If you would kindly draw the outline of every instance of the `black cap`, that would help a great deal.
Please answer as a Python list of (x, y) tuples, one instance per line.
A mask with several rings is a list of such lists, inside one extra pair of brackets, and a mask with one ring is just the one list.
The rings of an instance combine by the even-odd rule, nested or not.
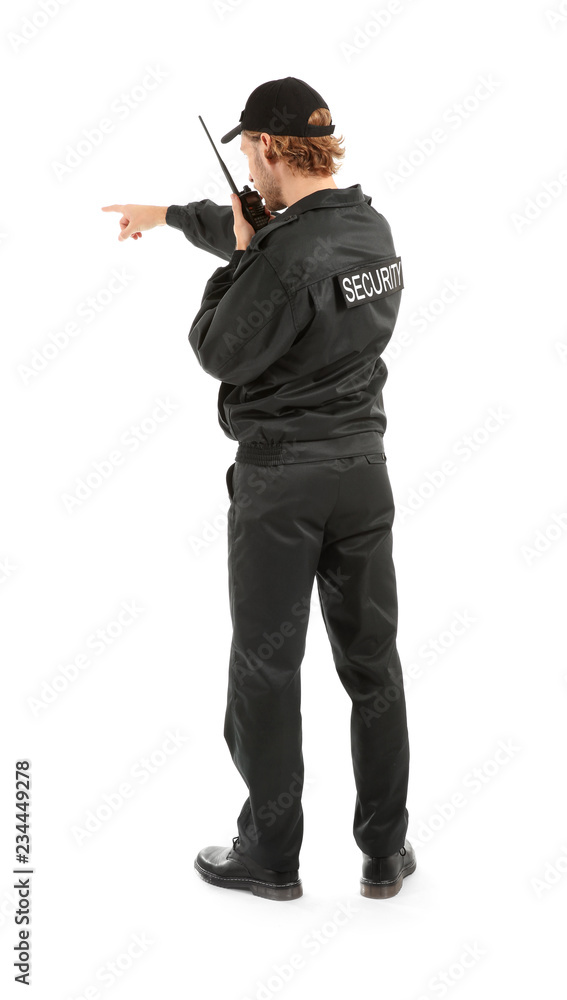
[(239, 124), (220, 139), (221, 143), (227, 143), (244, 130), (259, 132), (276, 135), (288, 135), (308, 138), (333, 134), (336, 125), (318, 126), (308, 125), (308, 119), (317, 108), (329, 108), (322, 96), (306, 83), (294, 77), (287, 77), (262, 84), (251, 93), (241, 114)]

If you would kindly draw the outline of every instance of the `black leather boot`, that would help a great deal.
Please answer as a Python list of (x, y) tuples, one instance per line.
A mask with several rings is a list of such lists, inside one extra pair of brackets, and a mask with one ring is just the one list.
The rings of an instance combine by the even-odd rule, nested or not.
[(414, 872), (416, 868), (416, 860), (414, 850), (410, 843), (406, 838), (404, 846), (396, 853), (387, 857), (378, 858), (369, 856), (363, 853), (363, 862), (362, 877), (360, 881), (362, 895), (371, 898), (380, 899), (389, 898), (397, 894), (402, 887), (404, 877)]
[(205, 881), (220, 887), (247, 890), (258, 896), (274, 900), (288, 900), (302, 897), (302, 884), (297, 871), (281, 872), (263, 868), (236, 850), (239, 838), (234, 836), (232, 848), (212, 846), (202, 849), (195, 860), (194, 866), (199, 876)]

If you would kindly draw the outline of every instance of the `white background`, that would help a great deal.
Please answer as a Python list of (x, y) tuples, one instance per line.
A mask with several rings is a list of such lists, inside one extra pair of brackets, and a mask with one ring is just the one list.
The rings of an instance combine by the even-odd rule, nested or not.
[[(564, 459), (567, 334), (564, 304), (567, 149), (564, 136), (567, 29), (566, 2), (411, 0), (393, 4), (203, 3), (72, 0), (45, 17), (39, 3), (6, 0), (2, 12), (2, 191), (0, 257), (2, 284), (0, 599), (3, 660), (0, 804), (0, 983), (3, 997), (23, 995), (14, 982), (14, 763), (23, 756), (33, 763), (32, 991), (40, 999), (181, 997), (222, 998), (385, 996), (392, 1000), (548, 994), (560, 971), (567, 879), (567, 821), (564, 802), (566, 672), (564, 630), (567, 500)], [(336, 675), (314, 588), (302, 679), (306, 787), (301, 900), (280, 904), (204, 884), (192, 864), (201, 846), (230, 843), (246, 791), (222, 736), (231, 631), (226, 570), (226, 470), (237, 450), (217, 424), (217, 382), (201, 370), (186, 338), (207, 278), (221, 263), (168, 226), (119, 243), (119, 215), (100, 212), (108, 203), (183, 204), (206, 197), (228, 205), (229, 193), (197, 116), (201, 114), (215, 140), (236, 124), (249, 93), (262, 82), (288, 75), (304, 78), (325, 97), (347, 151), (337, 185), (358, 184), (389, 221), (404, 265), (405, 290), (394, 338), (386, 354), (387, 457), (396, 506), (394, 549), (399, 599), (399, 650), (405, 674), (411, 750), (408, 835), (416, 850), (417, 869), (391, 901), (364, 900), (359, 894), (360, 853), (352, 837), (354, 791), (349, 744), (350, 703)], [(142, 609), (130, 625), (38, 711), (33, 706), (99, 628), (111, 632), (123, 601)], [(63, 496), (119, 446), (125, 462), (70, 513)], [(23, 374), (91, 297), (105, 304), (35, 375)], [(127, 781), (134, 793), (80, 843), (75, 830)], [(133, 453), (120, 441), (123, 432), (149, 418), (161, 398), (173, 409)], [(57, 166), (108, 116), (114, 128), (63, 173)], [(180, 746), (148, 774), (138, 764), (167, 744), (168, 732), (178, 732)], [(247, 182), (247, 163), (236, 142), (222, 148), (240, 186)], [(122, 292), (104, 296), (114, 270), (128, 275)], [(445, 138), (419, 157), (419, 147), (437, 128)], [(122, 94), (134, 94), (134, 108), (119, 113)], [(469, 947), (479, 956), (467, 968), (460, 960)], [(459, 614), (470, 623), (459, 635), (452, 631)], [(143, 91), (150, 68), (162, 79)], [(406, 159), (406, 177), (391, 180)]]

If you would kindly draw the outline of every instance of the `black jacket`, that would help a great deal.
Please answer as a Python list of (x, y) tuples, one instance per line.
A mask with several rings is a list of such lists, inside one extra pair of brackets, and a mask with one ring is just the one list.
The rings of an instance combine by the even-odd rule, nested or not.
[(369, 431), (386, 432), (382, 393), (388, 372), (380, 357), (392, 335), (400, 305), (403, 276), (387, 220), (371, 206), (371, 197), (363, 194), (360, 183), (349, 187), (316, 191), (295, 202), (253, 236), (246, 251), (236, 251), (232, 206), (218, 206), (209, 199), (167, 207), (166, 224), (181, 230), (191, 243), (229, 262), (213, 272), (189, 332), (189, 341), (203, 369), (221, 382), (218, 399), (218, 420), (225, 434), (234, 441), (266, 444), (342, 437)]

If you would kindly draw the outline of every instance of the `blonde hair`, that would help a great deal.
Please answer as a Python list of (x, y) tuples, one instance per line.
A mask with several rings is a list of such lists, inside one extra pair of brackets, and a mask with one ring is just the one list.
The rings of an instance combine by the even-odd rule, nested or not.
[[(338, 140), (333, 134), (319, 137), (302, 137), (279, 135), (271, 135), (271, 147), (266, 155), (268, 160), (282, 160), (294, 173), (305, 175), (313, 173), (320, 176), (334, 175), (343, 164), (334, 162), (343, 158), (346, 152), (339, 144), (344, 141), (342, 134)], [(308, 121), (309, 125), (322, 126), (331, 124), (332, 118), (330, 111), (325, 108), (314, 110)], [(242, 134), (253, 143), (258, 143), (262, 133), (243, 130)]]

